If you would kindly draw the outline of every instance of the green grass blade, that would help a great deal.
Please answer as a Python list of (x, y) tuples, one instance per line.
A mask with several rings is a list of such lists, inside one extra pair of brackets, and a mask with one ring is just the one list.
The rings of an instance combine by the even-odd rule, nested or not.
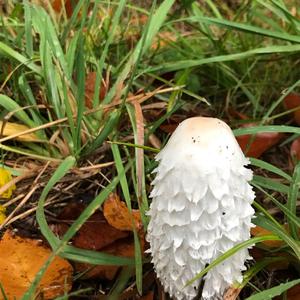
[(205, 22), (203, 23), (217, 25), (223, 27), (240, 31), (242, 31), (247, 33), (256, 34), (281, 40), (292, 42), (300, 43), (300, 37), (296, 35), (291, 35), (285, 32), (278, 32), (267, 29), (265, 29), (255, 26), (252, 25), (235, 22), (223, 19), (204, 17), (202, 17), (198, 16), (194, 18), (198, 21)]
[(122, 257), (111, 255), (106, 253), (89, 250), (81, 249), (73, 246), (67, 245), (65, 245), (59, 254), (62, 257), (71, 260), (94, 265), (105, 265), (128, 266), (134, 266), (136, 261), (132, 258)]
[(33, 42), (32, 27), (31, 12), (27, 1), (24, 1), (24, 9), (25, 27), (25, 31), (26, 49), (27, 54), (31, 59), (33, 56)]
[[(130, 213), (132, 213), (131, 200), (128, 184), (126, 176), (122, 176), (125, 172), (122, 161), (118, 146), (116, 144), (112, 144), (111, 146), (118, 173), (118, 175), (120, 178), (120, 182), (124, 198), (127, 206)], [(141, 248), (140, 242), (137, 231), (134, 224), (134, 220), (132, 216), (132, 221), (134, 237), (135, 255), (136, 278), (136, 282), (137, 288), (139, 293), (142, 294), (142, 284), (143, 266)], [(141, 214), (142, 216), (142, 211)]]
[(269, 189), (273, 191), (276, 191), (281, 193), (288, 194), (289, 190), (289, 187), (276, 181), (269, 178), (257, 175), (254, 175), (252, 181), (253, 183), (265, 188)]
[(116, 111), (111, 112), (107, 121), (106, 120), (103, 128), (100, 133), (93, 141), (90, 145), (86, 146), (86, 149), (83, 150), (82, 155), (87, 155), (91, 153), (100, 146), (102, 145), (105, 140), (113, 131), (118, 122), (120, 117), (120, 113), (119, 110), (114, 110)]
[(117, 86), (121, 83), (123, 83), (128, 76), (135, 64), (150, 47), (153, 39), (156, 35), (163, 24), (171, 7), (174, 4), (175, 0), (164, 0), (153, 15), (151, 15), (149, 21), (148, 26), (146, 26), (141, 38), (129, 58), (121, 73), (120, 73), (116, 82), (106, 97), (103, 103), (108, 103), (112, 98), (115, 92)]
[(105, 60), (109, 52), (109, 48), (113, 41), (115, 37), (116, 31), (118, 27), (119, 22), (126, 3), (126, 0), (120, 0), (117, 8), (112, 20), (112, 22), (109, 34), (97, 66), (98, 66), (97, 71), (97, 76), (95, 86), (95, 90), (93, 100), (93, 107), (96, 107), (99, 103), (99, 96), (101, 84), (101, 81), (103, 76), (103, 72)]
[[(290, 212), (290, 213), (296, 217), (297, 217), (297, 203), (299, 191), (300, 177), (300, 163), (299, 161), (295, 167), (292, 179), (289, 190), (286, 207)], [(288, 224), (292, 235), (294, 239), (299, 240), (298, 228), (297, 226), (292, 219), (288, 217)]]
[(47, 223), (44, 211), (44, 205), (48, 194), (55, 184), (74, 166), (76, 161), (74, 157), (67, 157), (57, 168), (45, 187), (39, 199), (36, 214), (37, 221), (40, 227), (40, 230), (51, 246), (52, 248), (56, 248), (59, 239), (58, 239), (49, 227)]
[(221, 55), (198, 59), (192, 60), (183, 60), (175, 62), (165, 63), (158, 66), (151, 67), (142, 71), (140, 75), (144, 73), (153, 73), (157, 72), (164, 73), (181, 70), (187, 68), (196, 67), (207, 64), (224, 62), (231, 61), (241, 60), (249, 57), (261, 55), (272, 54), (286, 53), (295, 52), (300, 52), (300, 45), (287, 45), (285, 46), (270, 46), (253, 49), (238, 53)]
[(258, 261), (249, 269), (243, 274), (243, 281), (240, 283), (234, 283), (233, 286), (235, 288), (241, 289), (245, 287), (247, 284), (253, 277), (267, 266), (271, 264), (276, 263), (282, 261), (283, 261), (287, 258), (281, 257), (269, 257), (265, 258), (261, 259), (263, 260)]
[(268, 193), (263, 189), (259, 186), (255, 184), (252, 185), (254, 186), (261, 191), (269, 198), (270, 198), (273, 203), (284, 213), (287, 217), (288, 218), (298, 227), (298, 230), (300, 227), (300, 219), (293, 213), (284, 205), (281, 203), (270, 194)]
[(81, 147), (81, 133), (83, 116), (85, 100), (85, 62), (84, 51), (85, 53), (84, 47), (85, 37), (84, 39), (82, 32), (79, 38), (78, 45), (77, 58), (75, 64), (75, 72), (77, 76), (77, 91), (76, 96), (77, 110), (77, 114), (75, 130), (75, 135), (74, 146), (76, 153), (79, 153), (79, 151)]
[(271, 164), (259, 159), (254, 158), (250, 158), (251, 165), (264, 169), (280, 176), (290, 181), (292, 180), (292, 177), (283, 171), (279, 168)]
[(18, 52), (14, 50), (3, 42), (0, 42), (0, 54), (4, 54), (4, 55), (14, 59), (15, 60), (19, 62), (23, 65), (27, 67), (31, 70), (40, 75), (41, 73), (41, 68), (32, 62), (31, 59), (29, 59), (24, 56)]
[(3, 298), (3, 300), (9, 300), (7, 296), (1, 283), (0, 281), (0, 287), (1, 295)]
[(292, 287), (300, 283), (300, 279), (298, 279), (285, 283), (283, 283), (275, 287), (268, 289), (246, 298), (246, 300), (270, 300), (274, 298), (276, 296), (278, 296)]
[(258, 215), (253, 219), (253, 223), (266, 229), (277, 235), (282, 240), (293, 250), (298, 259), (300, 259), (300, 247), (299, 243), (292, 238), (289, 233), (286, 232), (283, 228), (278, 226), (268, 219), (260, 215)]
[(244, 128), (240, 128), (233, 130), (235, 136), (237, 136), (249, 134), (255, 134), (263, 132), (272, 132), (289, 133), (293, 133), (300, 134), (300, 128), (298, 127), (282, 125), (271, 125), (269, 126), (256, 126)]
[(5, 95), (1, 94), (0, 95), (0, 106), (1, 106), (9, 112), (14, 112), (14, 116), (16, 117), (26, 125), (30, 127), (35, 127), (39, 125), (40, 124), (35, 124), (29, 117), (27, 114), (17, 102)]
[(33, 158), (44, 161), (60, 162), (61, 161), (60, 159), (46, 156), (39, 155), (35, 153), (29, 152), (25, 150), (18, 148), (10, 146), (7, 146), (0, 143), (0, 149), (2, 149), (9, 152), (15, 153)]
[(111, 300), (116, 300), (120, 299), (120, 295), (126, 287), (127, 284), (131, 276), (132, 278), (133, 274), (133, 269), (128, 267), (124, 267), (118, 277), (114, 285), (109, 293), (108, 298)]
[(240, 243), (232, 248), (216, 259), (192, 279), (187, 282), (185, 286), (187, 286), (191, 284), (202, 277), (214, 267), (234, 254), (240, 250), (261, 242), (266, 241), (273, 240), (271, 241), (277, 240), (281, 240), (278, 236), (274, 235), (264, 235), (266, 236), (255, 237), (241, 243)]

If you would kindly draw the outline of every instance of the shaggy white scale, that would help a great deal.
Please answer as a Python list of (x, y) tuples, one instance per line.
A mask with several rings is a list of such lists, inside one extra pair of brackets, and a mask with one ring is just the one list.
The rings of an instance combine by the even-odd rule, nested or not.
[[(159, 164), (156, 170), (156, 177), (153, 183), (154, 187), (151, 193), (152, 201), (149, 212), (150, 220), (147, 236), (155, 270), (166, 292), (175, 299), (193, 299), (198, 293), (199, 280), (184, 288), (187, 282), (194, 277), (208, 264), (235, 245), (250, 238), (250, 228), (254, 226), (251, 222), (254, 211), (251, 205), (254, 199), (254, 192), (248, 183), (252, 178), (252, 171), (244, 167), (250, 162), (245, 157), (228, 125), (219, 119), (211, 118), (198, 117), (185, 120), (177, 128), (164, 148), (156, 157)], [(243, 249), (212, 269), (206, 276), (201, 299), (208, 300), (221, 299), (225, 291), (233, 282), (242, 280), (241, 271), (246, 270), (245, 261), (250, 258), (247, 249)]]

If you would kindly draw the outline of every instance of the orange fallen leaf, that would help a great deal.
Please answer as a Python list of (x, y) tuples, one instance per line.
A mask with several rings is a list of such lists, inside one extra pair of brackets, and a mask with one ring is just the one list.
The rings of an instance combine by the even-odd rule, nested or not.
[(63, 7), (65, 8), (68, 19), (69, 18), (72, 16), (74, 7), (75, 7), (77, 0), (55, 0), (53, 1), (52, 2), (52, 6), (54, 10), (58, 13), (60, 13), (62, 11)]
[[(286, 298), (283, 299), (289, 300), (299, 300), (300, 298), (300, 284), (299, 284), (297, 285), (296, 285), (289, 289), (286, 294)], [(278, 296), (273, 299), (275, 300), (283, 300), (282, 296)]]
[[(0, 281), (9, 300), (14, 298), (20, 299), (27, 290), (38, 272), (51, 254), (51, 250), (43, 246), (37, 241), (32, 239), (19, 237), (15, 235), (10, 231), (6, 231), (0, 242)], [(50, 264), (39, 285), (36, 292), (36, 296), (42, 297), (44, 299), (52, 299), (63, 294), (71, 290), (72, 284), (72, 277), (73, 269), (69, 262), (59, 257), (55, 257), (54, 261)], [(0, 293), (0, 299), (2, 300), (3, 298)]]
[[(89, 250), (99, 251), (114, 255), (126, 257), (134, 257), (135, 253), (134, 246), (134, 242), (131, 223), (127, 219), (127, 231), (122, 226), (122, 230), (113, 226), (107, 220), (101, 211), (96, 211), (83, 225), (72, 240), (72, 244), (77, 247)], [(79, 263), (75, 262), (74, 264), (76, 271), (85, 273), (83, 278), (98, 278), (111, 280), (114, 278), (120, 267), (118, 266), (111, 266), (101, 265), (95, 266), (85, 263)], [(61, 221), (56, 226), (56, 233), (63, 235), (70, 225), (81, 213), (85, 207), (85, 204), (75, 203), (66, 207), (58, 217)], [(121, 209), (115, 211), (115, 217), (122, 219), (126, 209), (121, 204)], [(139, 234), (142, 251), (143, 254), (145, 245), (144, 238), (144, 233), (140, 230)], [(128, 210), (128, 217), (130, 217)], [(122, 215), (119, 215), (120, 211)]]
[(282, 139), (284, 135), (282, 133), (274, 132), (260, 132), (262, 133), (258, 133), (255, 135), (243, 135), (236, 137), (237, 140), (239, 144), (245, 155), (252, 157), (258, 158), (259, 157), (266, 151), (276, 144)]
[[(79, 263), (75, 262), (75, 268), (77, 272), (84, 272), (84, 278), (96, 278), (112, 280), (116, 275), (120, 267), (118, 266), (101, 265), (93, 266), (87, 263)], [(117, 240), (106, 247), (101, 249), (101, 252), (104, 252), (108, 254), (125, 257), (134, 257), (135, 254), (133, 237), (131, 235), (129, 238)]]
[[(123, 239), (128, 237), (130, 233), (129, 232), (121, 231), (115, 228), (108, 224), (101, 211), (96, 211), (82, 226), (75, 236), (72, 240), (72, 244), (77, 247), (85, 249), (94, 250), (100, 250), (118, 240)], [(86, 206), (81, 203), (73, 203), (65, 207), (65, 208), (57, 218), (62, 221), (56, 225), (57, 228), (56, 233), (61, 236), (65, 233), (71, 223), (75, 221), (80, 215)]]
[(133, 217), (135, 225), (138, 230), (142, 228), (142, 223), (140, 214), (139, 210), (132, 210), (132, 217), (128, 209), (124, 202), (120, 201), (120, 199), (117, 194), (111, 193), (104, 203), (103, 208), (103, 212), (106, 219), (109, 224), (114, 227), (120, 230), (131, 231), (133, 226), (132, 222), (132, 218)]
[(292, 143), (290, 150), (291, 157), (297, 159), (295, 160), (300, 160), (300, 138), (296, 138), (298, 139), (295, 139)]
[(284, 105), (287, 110), (293, 109), (299, 107), (296, 111), (293, 112), (293, 116), (295, 121), (299, 126), (300, 124), (300, 99), (300, 95), (299, 95), (295, 93), (289, 93), (284, 99)]
[[(251, 228), (251, 235), (255, 237), (256, 237), (273, 234), (272, 232), (259, 226), (258, 226)], [(280, 247), (284, 245), (284, 243), (283, 241), (273, 240), (275, 241), (269, 240), (268, 241), (264, 241), (261, 243), (269, 247)], [(283, 226), (286, 228), (287, 228), (287, 226)]]
[[(91, 108), (89, 109), (93, 108), (93, 99), (95, 90), (96, 80), (96, 72), (91, 72), (87, 74), (85, 82), (85, 103), (86, 107)], [(107, 87), (103, 80), (102, 81), (100, 87), (99, 96), (99, 100), (103, 100), (105, 98), (107, 91)]]
[(287, 300), (299, 300), (300, 298), (300, 284), (298, 284), (287, 291)]

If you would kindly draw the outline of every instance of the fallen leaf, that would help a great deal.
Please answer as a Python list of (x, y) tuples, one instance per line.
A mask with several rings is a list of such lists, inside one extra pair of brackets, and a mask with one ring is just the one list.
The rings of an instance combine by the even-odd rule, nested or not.
[[(96, 80), (96, 72), (91, 72), (87, 74), (85, 84), (85, 103), (86, 107), (91, 108), (89, 109), (93, 108), (93, 99), (95, 90)], [(102, 81), (100, 87), (99, 96), (99, 100), (101, 101), (105, 98), (107, 91), (107, 87), (103, 80)]]
[(282, 133), (274, 132), (260, 132), (262, 133), (258, 133), (255, 135), (243, 135), (236, 137), (237, 140), (239, 144), (245, 155), (256, 158), (260, 157), (262, 154), (268, 150), (282, 139), (284, 135)]
[[(286, 294), (286, 298), (283, 299), (290, 300), (299, 300), (300, 298), (300, 285), (298, 285), (300, 284), (296, 285), (289, 289)], [(278, 296), (273, 299), (275, 300), (282, 300), (283, 298), (282, 296)]]
[(296, 111), (293, 112), (293, 116), (295, 121), (299, 126), (300, 124), (300, 99), (300, 95), (299, 95), (295, 93), (290, 93), (285, 97), (283, 101), (284, 105), (287, 110), (293, 109), (299, 107)]
[[(51, 250), (41, 245), (38, 241), (27, 238), (23, 238), (13, 234), (11, 231), (6, 231), (0, 242), (0, 272), (0, 281), (9, 300), (15, 298), (20, 299), (27, 290), (38, 272), (51, 254)], [(39, 285), (35, 295), (44, 299), (52, 299), (65, 293), (71, 290), (72, 284), (72, 277), (73, 269), (69, 262), (59, 257), (55, 257), (55, 258), (48, 268)], [(0, 295), (1, 300), (4, 298)]]
[[(81, 272), (85, 273), (83, 278), (92, 278), (96, 279), (96, 278), (112, 280), (116, 275), (121, 266), (98, 265), (94, 266), (90, 264), (86, 263), (79, 263), (75, 262), (75, 267), (77, 272)], [(104, 252), (108, 254), (126, 257), (134, 257), (134, 243), (133, 238), (131, 235), (129, 238), (117, 240), (106, 247), (101, 249), (101, 252)]]
[[(134, 257), (135, 253), (134, 246), (134, 241), (132, 232), (132, 226), (130, 216), (126, 206), (124, 207), (117, 202), (110, 197), (108, 198), (109, 212), (109, 219), (118, 218), (123, 220), (126, 209), (128, 218), (124, 226), (128, 226), (126, 231), (123, 226), (121, 230), (111, 225), (107, 220), (103, 213), (99, 210), (94, 213), (83, 225), (72, 240), (72, 244), (77, 247), (89, 250), (99, 251), (117, 256), (130, 257)], [(84, 272), (84, 278), (96, 278), (112, 280), (114, 278), (120, 267), (118, 266), (107, 266), (99, 265), (95, 266), (90, 264), (74, 262), (74, 265), (77, 272)], [(57, 218), (61, 221), (55, 226), (55, 232), (60, 235), (63, 235), (75, 219), (77, 219), (87, 205), (80, 203), (73, 203), (66, 207)], [(142, 253), (144, 252), (144, 232), (139, 231)], [(115, 214), (113, 218), (110, 214), (113, 211)], [(135, 218), (137, 218), (137, 212), (135, 212)]]
[(54, 10), (58, 13), (59, 13), (63, 10), (63, 6), (66, 12), (67, 17), (69, 18), (71, 17), (73, 13), (73, 9), (76, 5), (77, 4), (77, 0), (55, 0), (53, 1), (52, 2), (52, 6)]
[(142, 223), (140, 214), (139, 210), (132, 210), (132, 217), (130, 212), (124, 202), (120, 201), (120, 199), (117, 194), (111, 193), (104, 203), (103, 208), (103, 213), (108, 223), (112, 226), (120, 230), (131, 231), (133, 227), (132, 220), (133, 216), (134, 223), (138, 231), (142, 228)]
[(223, 300), (235, 300), (238, 296), (241, 290), (241, 288), (231, 287), (227, 289), (223, 297)]
[(154, 298), (154, 293), (155, 292), (151, 291), (149, 292), (145, 295), (140, 297), (139, 299), (142, 300), (153, 300)]
[[(22, 133), (23, 132), (30, 129), (30, 128), (26, 126), (21, 124), (8, 122), (4, 122), (0, 121), (0, 136), (9, 136)], [(15, 138), (16, 140), (28, 142), (39, 142), (41, 141), (34, 133), (31, 133), (27, 134), (21, 135)]]
[(157, 36), (154, 40), (151, 46), (151, 49), (154, 50), (160, 49), (165, 47), (169, 45), (171, 43), (176, 41), (177, 40), (177, 36), (175, 36), (173, 32), (162, 32), (157, 35)]
[[(256, 227), (251, 228), (251, 235), (255, 237), (256, 237), (273, 234), (272, 232), (259, 226), (254, 226)], [(268, 241), (264, 241), (261, 243), (269, 247), (280, 247), (284, 245), (284, 243), (283, 241), (273, 240), (275, 241), (269, 240)], [(287, 228), (287, 225), (283, 227)]]
[(296, 138), (298, 139), (295, 139), (292, 143), (290, 150), (291, 157), (297, 159), (295, 160), (300, 160), (300, 138)]
[[(0, 188), (2, 187), (12, 180), (11, 172), (10, 171), (0, 167)], [(13, 185), (9, 187), (4, 193), (0, 194), (0, 198), (3, 198), (8, 199), (12, 196), (12, 192), (17, 188), (15, 187), (17, 186)]]
[(4, 206), (0, 205), (0, 225), (3, 223), (6, 218), (6, 213), (5, 215), (6, 211), (6, 208)]
[(300, 298), (300, 285), (298, 284), (287, 291), (287, 300), (299, 300)]

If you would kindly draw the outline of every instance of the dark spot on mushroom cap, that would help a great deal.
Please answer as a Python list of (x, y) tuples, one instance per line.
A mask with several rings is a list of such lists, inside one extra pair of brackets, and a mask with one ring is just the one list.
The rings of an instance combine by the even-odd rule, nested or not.
[(222, 211), (222, 215), (225, 215), (227, 213), (223, 212)]

